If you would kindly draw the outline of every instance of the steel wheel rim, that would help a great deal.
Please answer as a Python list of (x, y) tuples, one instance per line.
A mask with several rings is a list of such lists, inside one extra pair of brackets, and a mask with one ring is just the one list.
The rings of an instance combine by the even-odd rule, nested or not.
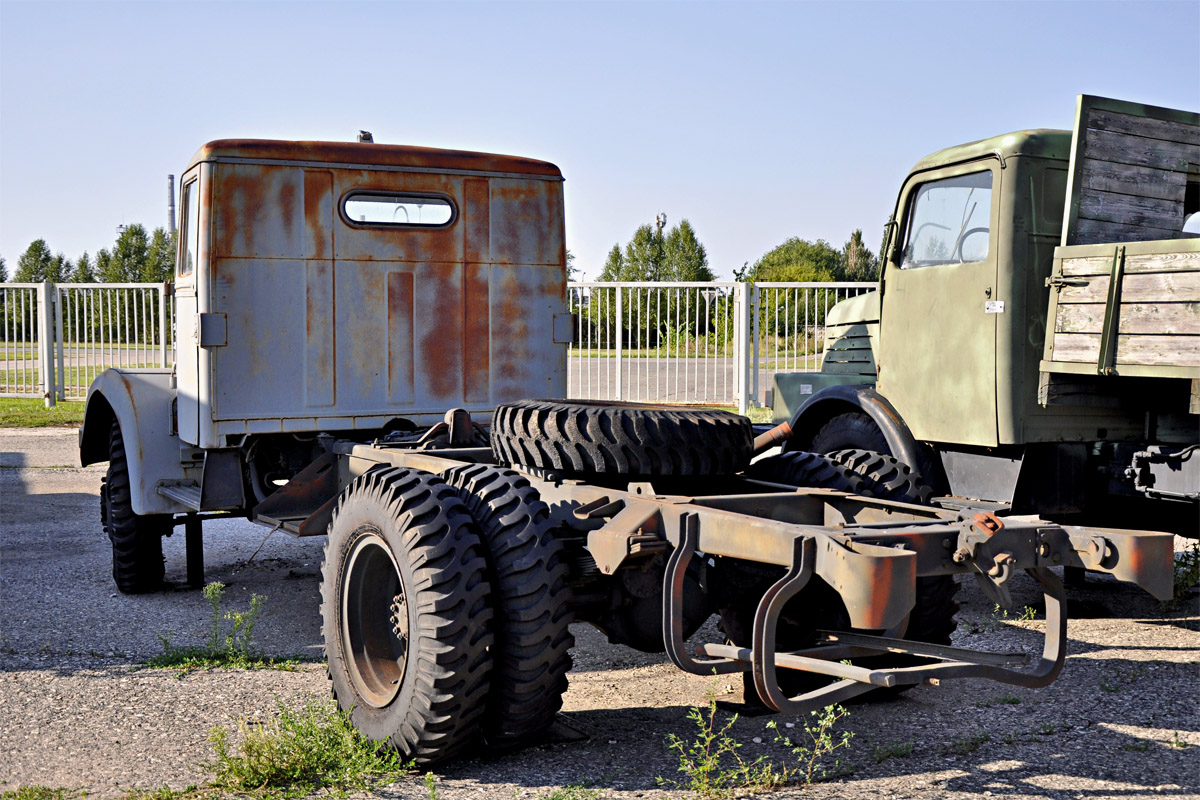
[(367, 529), (356, 539), (347, 559), (341, 586), (341, 635), (347, 671), (359, 695), (371, 706), (382, 708), (394, 701), (401, 688), (407, 662), (409, 619), (404, 583), (391, 549), (378, 531)]

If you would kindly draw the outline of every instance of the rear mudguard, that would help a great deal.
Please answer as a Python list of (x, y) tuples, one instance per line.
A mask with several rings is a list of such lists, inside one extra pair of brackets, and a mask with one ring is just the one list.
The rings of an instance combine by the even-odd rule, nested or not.
[(116, 420), (120, 425), (126, 448), (131, 487), (132, 510), (138, 514), (181, 513), (190, 510), (157, 492), (156, 485), (165, 480), (180, 481), (199, 478), (199, 470), (184, 470), (180, 456), (181, 441), (171, 425), (172, 401), (176, 396), (171, 369), (107, 369), (97, 376), (89, 389), (85, 409), (84, 421), (79, 430), (80, 461), (83, 466), (108, 461), (112, 421)]

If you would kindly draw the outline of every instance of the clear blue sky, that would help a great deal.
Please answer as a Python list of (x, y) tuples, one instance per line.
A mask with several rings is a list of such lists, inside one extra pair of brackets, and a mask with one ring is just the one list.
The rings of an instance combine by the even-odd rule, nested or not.
[(720, 278), (793, 235), (841, 245), (857, 227), (875, 249), (899, 183), (915, 160), (939, 148), (1026, 127), (1071, 127), (1078, 92), (1200, 111), (1200, 2), (1106, 2), (466, 3), (322, 3), (0, 2), (0, 251), (12, 271), (27, 245), (38, 236), (71, 259), (113, 244), (119, 223), (166, 224), (166, 175), (179, 172), (203, 141), (227, 137), (351, 140), (360, 128), (374, 131), (376, 141), (519, 154), (557, 162), (566, 176), (567, 242), (586, 276), (596, 275), (609, 248), (664, 211), (670, 224), (690, 218)]

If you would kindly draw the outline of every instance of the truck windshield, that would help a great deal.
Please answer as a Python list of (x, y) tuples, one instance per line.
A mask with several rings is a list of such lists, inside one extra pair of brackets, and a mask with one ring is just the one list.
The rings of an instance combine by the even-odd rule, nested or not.
[(919, 187), (913, 197), (909, 215), (901, 268), (905, 269), (947, 264), (978, 262), (986, 260), (989, 251), (992, 186), (991, 170), (928, 182)]

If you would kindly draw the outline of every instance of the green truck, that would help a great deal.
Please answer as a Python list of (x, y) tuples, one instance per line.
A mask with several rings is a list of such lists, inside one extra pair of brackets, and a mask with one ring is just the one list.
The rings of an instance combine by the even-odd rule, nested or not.
[(772, 404), (776, 420), (791, 432), (784, 448), (837, 454), (847, 462), (881, 452), (899, 458), (920, 475), (945, 507), (987, 508), (1000, 515), (1033, 514), (1062, 521), (1159, 529), (1196, 537), (1200, 523), (1200, 395), (1200, 242), (1200, 181), (1200, 114), (1080, 95), (1074, 131), (1026, 130), (942, 150), (918, 162), (905, 180), (887, 225), (878, 290), (837, 304), (828, 314), (821, 371), (775, 375)]

